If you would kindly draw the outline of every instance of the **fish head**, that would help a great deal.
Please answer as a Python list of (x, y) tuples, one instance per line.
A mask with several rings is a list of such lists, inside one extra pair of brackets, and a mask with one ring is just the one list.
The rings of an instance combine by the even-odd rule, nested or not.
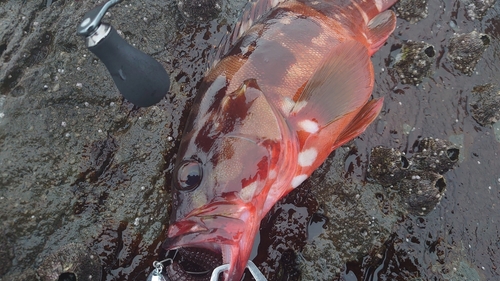
[[(210, 252), (212, 260), (217, 260), (220, 264), (204, 265), (205, 270), (210, 270), (221, 264), (230, 264), (225, 280), (239, 280), (246, 266), (261, 219), (265, 214), (263, 209), (267, 196), (276, 176), (273, 168), (276, 164), (276, 154), (280, 149), (279, 137), (280, 133), (276, 115), (269, 111), (270, 107), (256, 84), (247, 80), (239, 89), (232, 93), (223, 96), (213, 109), (200, 112), (192, 119), (197, 122), (187, 134), (183, 138), (173, 175), (172, 189), (173, 193), (173, 207), (168, 237), (163, 246), (167, 249), (199, 249), (205, 253)], [(192, 261), (199, 264), (203, 261)]]

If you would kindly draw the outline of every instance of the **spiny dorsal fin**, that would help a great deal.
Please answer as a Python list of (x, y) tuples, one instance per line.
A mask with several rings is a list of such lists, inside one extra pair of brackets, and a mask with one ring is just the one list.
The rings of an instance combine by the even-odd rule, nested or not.
[(299, 120), (314, 120), (321, 128), (342, 117), (349, 113), (354, 111), (365, 105), (372, 92), (374, 75), (367, 48), (361, 43), (354, 40), (350, 40), (340, 44), (332, 50), (315, 72), (305, 87), (290, 113), (290, 116), (297, 116)]
[(279, 4), (288, 0), (249, 0), (242, 13), (238, 21), (235, 25), (232, 32), (223, 38), (220, 45), (216, 56), (216, 60), (213, 65), (215, 65), (230, 49), (236, 42), (246, 31), (252, 27), (254, 23), (258, 21), (261, 17)]

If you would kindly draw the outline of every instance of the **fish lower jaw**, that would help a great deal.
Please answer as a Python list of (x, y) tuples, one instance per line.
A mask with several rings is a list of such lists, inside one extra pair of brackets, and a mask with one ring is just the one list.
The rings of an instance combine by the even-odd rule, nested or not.
[(175, 255), (171, 264), (165, 267), (165, 272), (168, 280), (173, 281), (206, 281), (210, 280), (211, 275), (214, 269), (222, 264), (223, 264), (221, 252), (214, 247), (214, 245), (206, 245), (191, 245), (174, 249), (178, 252)]
[(211, 229), (198, 232), (185, 233), (180, 235), (168, 238), (165, 242), (163, 246), (166, 250), (173, 251), (177, 251), (173, 259), (173, 263), (165, 268), (167, 274), (168, 280), (175, 281), (198, 281), (209, 280), (214, 269), (219, 266), (225, 264), (230, 264), (233, 257), (232, 252), (239, 242), (233, 240), (234, 236), (222, 229)]
[[(193, 239), (183, 239), (177, 240), (174, 236), (175, 245), (168, 246), (164, 245), (167, 250), (172, 251), (177, 251), (173, 263), (165, 268), (167, 274), (168, 280), (175, 281), (208, 281), (214, 269), (221, 265), (229, 264), (229, 270), (223, 273), (223, 280), (236, 280), (234, 276), (242, 274), (246, 266), (246, 262), (242, 262), (240, 254), (241, 241), (232, 241), (224, 240), (225, 243), (215, 242), (194, 242)], [(193, 243), (181, 243), (184, 241), (189, 241)]]

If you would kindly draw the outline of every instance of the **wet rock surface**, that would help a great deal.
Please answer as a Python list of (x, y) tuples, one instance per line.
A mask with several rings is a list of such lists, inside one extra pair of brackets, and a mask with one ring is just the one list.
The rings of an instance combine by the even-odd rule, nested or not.
[(222, 6), (222, 0), (195, 0), (193, 1), (185, 0), (178, 1), (178, 6), (179, 10), (184, 17), (191, 20), (197, 20), (204, 21), (215, 18), (222, 9), (221, 4)]
[(403, 84), (412, 84), (416, 85), (421, 83), (425, 77), (430, 76), (432, 72), (431, 69), (434, 62), (434, 58), (436, 54), (434, 46), (424, 42), (415, 42), (411, 40), (404, 42), (401, 48), (401, 53), (396, 58), (394, 66)]
[(101, 280), (102, 272), (102, 267), (101, 262), (97, 255), (93, 253), (84, 245), (74, 243), (70, 243), (46, 257), (40, 266), (37, 271), (41, 281), (74, 280), (94, 280), (98, 281)]
[(455, 68), (459, 70), (464, 74), (471, 75), (474, 71), (477, 63), (482, 57), (483, 53), (490, 44), (491, 39), (489, 35), (488, 35), (474, 31), (466, 34), (458, 34), (450, 39), (449, 46), (449, 51), (447, 56), (452, 62)]
[(300, 267), (303, 280), (332, 280), (342, 272), (345, 262), (357, 259), (370, 252), (379, 252), (383, 244), (390, 236), (391, 229), (398, 218), (399, 210), (391, 208), (392, 204), (384, 188), (377, 184), (364, 184), (360, 182), (342, 182), (343, 167), (342, 163), (350, 151), (344, 148), (336, 151), (336, 157), (327, 161), (316, 173), (328, 172), (321, 177), (313, 177), (310, 182), (312, 196), (318, 201), (319, 207), (315, 214), (325, 218), (322, 226), (309, 225), (307, 243), (301, 251)]
[[(0, 129), (0, 187), (2, 232), (2, 243), (12, 262), (2, 264), (2, 280), (36, 280), (42, 273), (45, 258), (72, 242), (83, 244), (101, 256), (104, 273), (95, 275), (95, 280), (115, 278), (133, 271), (140, 264), (149, 265), (152, 258), (137, 258), (158, 251), (164, 224), (168, 217), (168, 196), (165, 191), (165, 172), (168, 168), (164, 160), (174, 143), (167, 137), (177, 137), (179, 132), (173, 132), (172, 118), (183, 110), (165, 103), (148, 109), (137, 109), (121, 98), (104, 66), (84, 48), (83, 39), (76, 36), (76, 26), (86, 12), (97, 5), (97, 1), (60, 1), (52, 2), (49, 8), (41, 1), (1, 1), (0, 6), (3, 20), (0, 41), (2, 48), (0, 71), (1, 110)], [(163, 46), (166, 38), (174, 36), (164, 31), (172, 28), (148, 24), (148, 20), (165, 18), (174, 6), (151, 1), (150, 5), (158, 9), (146, 9), (145, 2), (113, 10), (105, 19), (112, 22), (131, 42), (148, 53), (161, 57), (160, 61), (168, 68), (169, 53)], [(129, 17), (130, 12), (143, 17)], [(123, 20), (116, 23), (115, 16)]]
[(472, 93), (473, 93), (471, 102), (469, 103), (472, 116), (480, 125), (485, 126), (492, 125), (500, 120), (500, 89), (496, 86), (492, 84), (485, 84), (487, 85), (477, 86), (472, 89)]
[[(210, 21), (186, 20), (179, 9), (178, 1), (122, 1), (105, 17), (130, 43), (159, 60), (171, 75), (172, 83), (171, 93), (157, 106), (147, 109), (137, 109), (121, 98), (105, 68), (83, 45), (83, 40), (74, 34), (83, 14), (103, 1), (0, 1), (0, 197), (0, 276), (1, 280), (37, 280), (48, 257), (71, 243), (82, 244), (98, 255), (102, 268), (102, 280), (145, 280), (152, 268), (152, 262), (162, 257), (161, 243), (164, 239), (169, 216), (169, 184), (179, 138), (197, 85), (216, 53), (215, 48), (247, 1), (223, 1), (217, 17)], [(384, 97), (384, 108), (378, 120), (359, 138), (337, 152), (306, 182), (278, 204), (263, 222), (252, 258), (270, 280), (420, 280), (496, 280), (500, 277), (499, 202), (500, 198), (500, 143), (488, 128), (479, 127), (468, 106), (475, 96), (474, 87), (498, 82), (500, 69), (496, 56), (500, 50), (500, 26), (496, 12), (500, 9), (498, 1), (479, 18), (471, 22), (466, 6), (447, 1), (428, 1), (427, 17), (414, 23), (398, 20), (398, 27), (385, 46), (372, 57), (376, 79), (374, 97)], [(416, 173), (406, 172), (410, 183), (418, 183), (410, 178), (418, 176), (432, 184), (412, 187), (426, 194), (441, 194), (440, 203), (425, 215), (410, 212), (399, 194), (413, 195), (365, 181), (371, 149), (380, 146), (407, 152), (408, 169), (420, 167)], [(407, 40), (426, 42), (434, 47), (432, 76), (415, 86), (402, 81), (393, 65), (396, 54)], [(446, 189), (442, 194), (433, 183), (441, 171), (431, 168), (426, 156), (420, 161), (407, 151), (416, 151), (412, 144), (422, 140), (422, 136), (432, 136), (460, 143), (459, 164), (444, 174)], [(473, 30), (488, 35), (491, 43), (476, 64), (477, 71), (468, 76), (454, 73), (452, 61), (446, 59), (449, 41), (454, 32), (467, 33)], [(416, 206), (423, 206), (416, 196)]]

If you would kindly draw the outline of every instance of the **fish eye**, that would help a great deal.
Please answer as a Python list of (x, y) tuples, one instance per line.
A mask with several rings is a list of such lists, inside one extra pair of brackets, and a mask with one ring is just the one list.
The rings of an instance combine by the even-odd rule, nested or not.
[(175, 174), (175, 178), (174, 182), (178, 190), (183, 191), (191, 191), (198, 187), (201, 182), (202, 178), (202, 169), (201, 165), (198, 161), (192, 160), (186, 160), (181, 163), (178, 167), (177, 171)]

